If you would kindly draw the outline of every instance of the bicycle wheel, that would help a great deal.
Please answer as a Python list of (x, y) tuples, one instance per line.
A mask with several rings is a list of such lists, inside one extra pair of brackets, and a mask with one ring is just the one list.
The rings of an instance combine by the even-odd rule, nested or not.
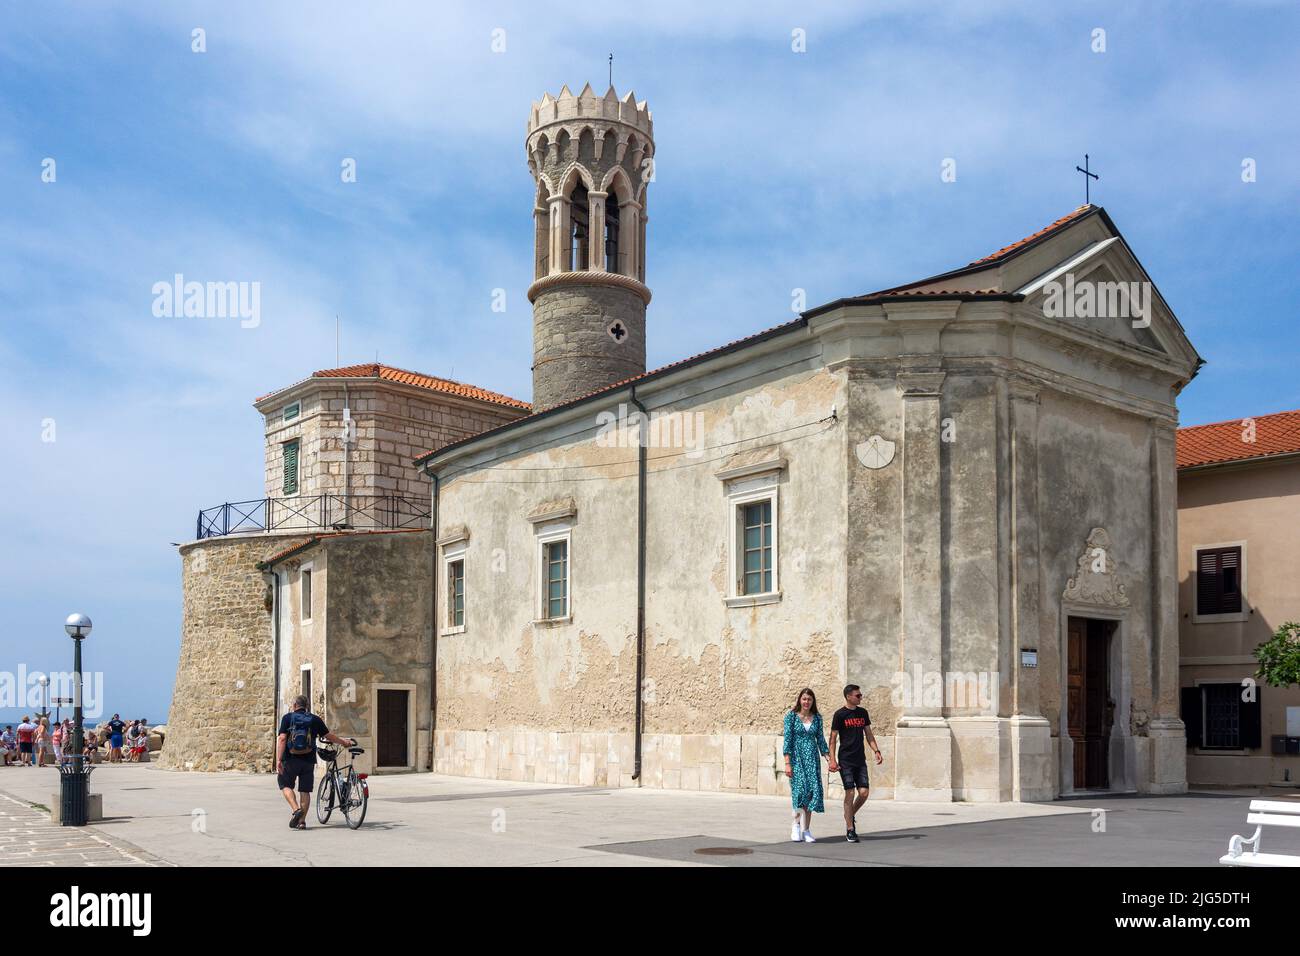
[(360, 827), (365, 817), (368, 804), (368, 788), (363, 780), (358, 779), (354, 768), (349, 768), (347, 788), (347, 799), (342, 801), (341, 808), (348, 826), (354, 830)]
[(316, 805), (316, 813), (318, 820), (321, 824), (327, 823), (334, 807), (335, 788), (332, 774), (327, 770), (323, 776), (318, 787)]

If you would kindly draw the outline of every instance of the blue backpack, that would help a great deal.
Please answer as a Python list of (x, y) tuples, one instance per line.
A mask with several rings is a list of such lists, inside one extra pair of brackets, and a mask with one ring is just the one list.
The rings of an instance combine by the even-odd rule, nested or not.
[(295, 711), (288, 715), (287, 747), (290, 754), (301, 756), (309, 755), (314, 753), (314, 744), (312, 732), (313, 715), (306, 711)]

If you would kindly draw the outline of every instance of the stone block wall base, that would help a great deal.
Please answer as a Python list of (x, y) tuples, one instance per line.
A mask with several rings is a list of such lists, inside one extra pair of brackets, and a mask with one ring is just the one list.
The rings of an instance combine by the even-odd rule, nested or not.
[(948, 717), (948, 725), (952, 733), (953, 753), (953, 799), (965, 802), (1006, 802), (1012, 799), (1012, 749), (1011, 734), (1008, 719), (991, 716)]
[(941, 717), (920, 718), (903, 716), (896, 729), (895, 744), (896, 761), (894, 799), (908, 802), (951, 802), (953, 798), (953, 757), (954, 749), (953, 732), (946, 719)]
[(1151, 721), (1148, 732), (1150, 766), (1149, 777), (1149, 792), (1162, 794), (1187, 792), (1187, 751), (1185, 727), (1179, 718), (1156, 718)]
[(1011, 750), (1011, 799), (1018, 802), (1051, 801), (1057, 796), (1056, 770), (1057, 766), (1056, 750), (1048, 719), (1039, 716), (1013, 715), (1008, 721)]
[[(88, 807), (87, 822), (91, 823), (103, 820), (103, 793), (88, 793)], [(59, 825), (62, 821), (61, 814), (62, 809), (61, 798), (61, 793), (57, 792), (51, 795), (49, 802), (52, 822)]]

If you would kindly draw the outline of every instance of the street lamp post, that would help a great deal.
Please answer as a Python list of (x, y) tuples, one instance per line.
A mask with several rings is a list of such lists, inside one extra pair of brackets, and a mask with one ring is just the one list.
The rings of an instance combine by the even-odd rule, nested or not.
[(42, 706), (41, 716), (48, 719), (48, 688), (50, 681), (47, 675), (42, 674), (39, 678), (38, 682), (41, 688)]
[(74, 721), (71, 758), (68, 764), (61, 768), (61, 824), (67, 826), (86, 826), (88, 815), (88, 774), (90, 768), (84, 767), (84, 759), (82, 690), (82, 666), (81, 643), (91, 632), (92, 623), (88, 616), (75, 612), (66, 619), (65, 630), (74, 641)]

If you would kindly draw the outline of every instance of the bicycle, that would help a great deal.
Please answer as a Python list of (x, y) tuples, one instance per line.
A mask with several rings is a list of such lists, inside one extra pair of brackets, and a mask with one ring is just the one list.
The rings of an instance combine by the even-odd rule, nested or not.
[(352, 746), (347, 749), (354, 759), (345, 767), (339, 767), (337, 761), (340, 751), (335, 748), (317, 747), (318, 754), (326, 764), (325, 772), (318, 787), (316, 802), (316, 815), (321, 824), (327, 823), (336, 805), (342, 812), (348, 827), (355, 830), (359, 828), (364, 820), (368, 804), (368, 774), (358, 774), (355, 769), (355, 757), (365, 752), (363, 748)]

